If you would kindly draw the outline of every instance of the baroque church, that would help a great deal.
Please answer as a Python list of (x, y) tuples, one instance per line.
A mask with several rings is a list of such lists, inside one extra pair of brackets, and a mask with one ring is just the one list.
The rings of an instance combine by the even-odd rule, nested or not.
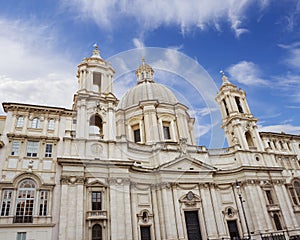
[(216, 97), (222, 116), (222, 124), (229, 147), (221, 149), (208, 149), (204, 146), (197, 146), (193, 132), (194, 120), (188, 113), (188, 108), (179, 102), (172, 91), (155, 81), (154, 70), (143, 61), (136, 71), (137, 83), (119, 101), (114, 94), (113, 87), (114, 67), (101, 57), (96, 46), (91, 57), (86, 58), (77, 66), (78, 89), (75, 94), (72, 109), (8, 102), (2, 104), (6, 115), (0, 117), (0, 239), (7, 240), (155, 240), (258, 239), (300, 239), (300, 135), (266, 132), (259, 132), (256, 124), (257, 120), (252, 114), (248, 105), (245, 92), (236, 86), (223, 74), (222, 83)]

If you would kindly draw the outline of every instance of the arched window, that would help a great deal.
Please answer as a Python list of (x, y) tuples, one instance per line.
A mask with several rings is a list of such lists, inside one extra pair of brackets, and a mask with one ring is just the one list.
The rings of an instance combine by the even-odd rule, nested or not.
[(92, 240), (102, 240), (102, 228), (99, 224), (95, 224), (92, 228)]
[(55, 124), (55, 123), (54, 119), (50, 119), (48, 123), (48, 130), (54, 130)]
[(249, 148), (252, 147), (254, 147), (254, 145), (252, 137), (249, 131), (248, 130), (245, 134), (245, 137)]
[(90, 121), (90, 133), (93, 134), (98, 134), (102, 135), (103, 125), (102, 119), (98, 114), (94, 114), (96, 115), (91, 116)]
[(239, 97), (235, 97), (236, 105), (237, 103), (238, 110), (240, 113), (244, 113), (240, 100), (240, 98)]
[(277, 231), (282, 230), (282, 228), (279, 216), (276, 212), (273, 216), (274, 221), (276, 228)]
[(34, 181), (30, 179), (26, 179), (21, 182), (20, 182), (17, 193), (16, 202), (15, 212), (14, 223), (31, 223), (33, 222), (33, 218), (34, 204), (36, 192), (36, 185)]
[(227, 116), (229, 116), (229, 112), (225, 99), (223, 99), (223, 102)]
[(101, 73), (95, 72), (93, 72), (93, 91), (96, 92), (100, 93), (101, 91)]
[(34, 128), (40, 128), (40, 122), (39, 117), (38, 119), (37, 117), (33, 119), (32, 122), (31, 127)]
[(24, 117), (23, 116), (19, 116), (17, 120), (16, 127), (23, 127), (24, 121)]
[(292, 200), (295, 205), (300, 205), (300, 181), (296, 180), (294, 180), (292, 187), (289, 188), (290, 193)]

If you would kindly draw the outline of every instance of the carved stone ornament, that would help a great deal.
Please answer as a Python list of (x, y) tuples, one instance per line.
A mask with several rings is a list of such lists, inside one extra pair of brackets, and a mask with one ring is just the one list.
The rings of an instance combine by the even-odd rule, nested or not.
[(101, 144), (96, 143), (96, 144), (91, 145), (91, 151), (94, 157), (95, 156), (100, 156), (98, 155), (102, 154), (103, 150), (103, 148)]
[(85, 177), (83, 176), (61, 176), (61, 184), (84, 184), (85, 182)]
[(188, 193), (179, 199), (180, 204), (181, 203), (184, 203), (187, 207), (191, 207), (196, 206), (198, 202), (201, 202), (201, 198), (199, 196), (195, 194), (191, 191), (188, 192)]
[(4, 145), (5, 145), (3, 141), (0, 140), (0, 148), (4, 147)]
[(237, 211), (237, 210), (231, 207), (226, 207), (225, 211), (223, 211), (223, 215), (224, 213), (227, 217), (232, 218), (236, 215)]

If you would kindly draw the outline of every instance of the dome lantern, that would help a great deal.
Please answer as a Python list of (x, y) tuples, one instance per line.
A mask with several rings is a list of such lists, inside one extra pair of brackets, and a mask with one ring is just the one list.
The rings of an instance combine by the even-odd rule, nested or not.
[(138, 84), (144, 82), (154, 82), (153, 78), (154, 70), (153, 71), (152, 67), (145, 63), (145, 59), (143, 57), (142, 59), (142, 64), (137, 68), (136, 73)]

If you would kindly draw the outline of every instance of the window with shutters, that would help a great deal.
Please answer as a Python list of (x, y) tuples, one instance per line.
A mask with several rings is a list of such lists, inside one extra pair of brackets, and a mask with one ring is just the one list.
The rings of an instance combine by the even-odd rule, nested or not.
[(55, 126), (55, 122), (54, 119), (50, 119), (48, 123), (48, 130), (54, 130)]
[(1, 212), (1, 216), (9, 216), (11, 207), (12, 199), (13, 190), (9, 189), (4, 189), (2, 192), (2, 197)]
[(24, 121), (24, 117), (23, 116), (19, 116), (17, 120), (16, 127), (23, 127)]
[(11, 150), (10, 155), (13, 156), (19, 156), (20, 144), (22, 143), (19, 141), (12, 141)]
[(300, 203), (300, 182), (299, 180), (295, 180), (291, 183), (293, 184), (289, 187), (290, 196), (294, 205), (298, 205), (299, 207)]
[(39, 142), (33, 141), (28, 141), (27, 146), (27, 157), (37, 157), (38, 152)]
[(50, 159), (52, 157), (53, 145), (54, 144), (48, 143), (47, 143), (45, 147), (45, 157), (49, 157)]
[(40, 119), (36, 117), (37, 118), (33, 118), (31, 126), (31, 128), (40, 128)]
[(47, 216), (48, 210), (48, 203), (49, 195), (49, 191), (43, 190), (40, 191), (39, 206), (39, 216)]
[(16, 240), (26, 240), (26, 234), (28, 233), (24, 232), (19, 232), (18, 231)]

